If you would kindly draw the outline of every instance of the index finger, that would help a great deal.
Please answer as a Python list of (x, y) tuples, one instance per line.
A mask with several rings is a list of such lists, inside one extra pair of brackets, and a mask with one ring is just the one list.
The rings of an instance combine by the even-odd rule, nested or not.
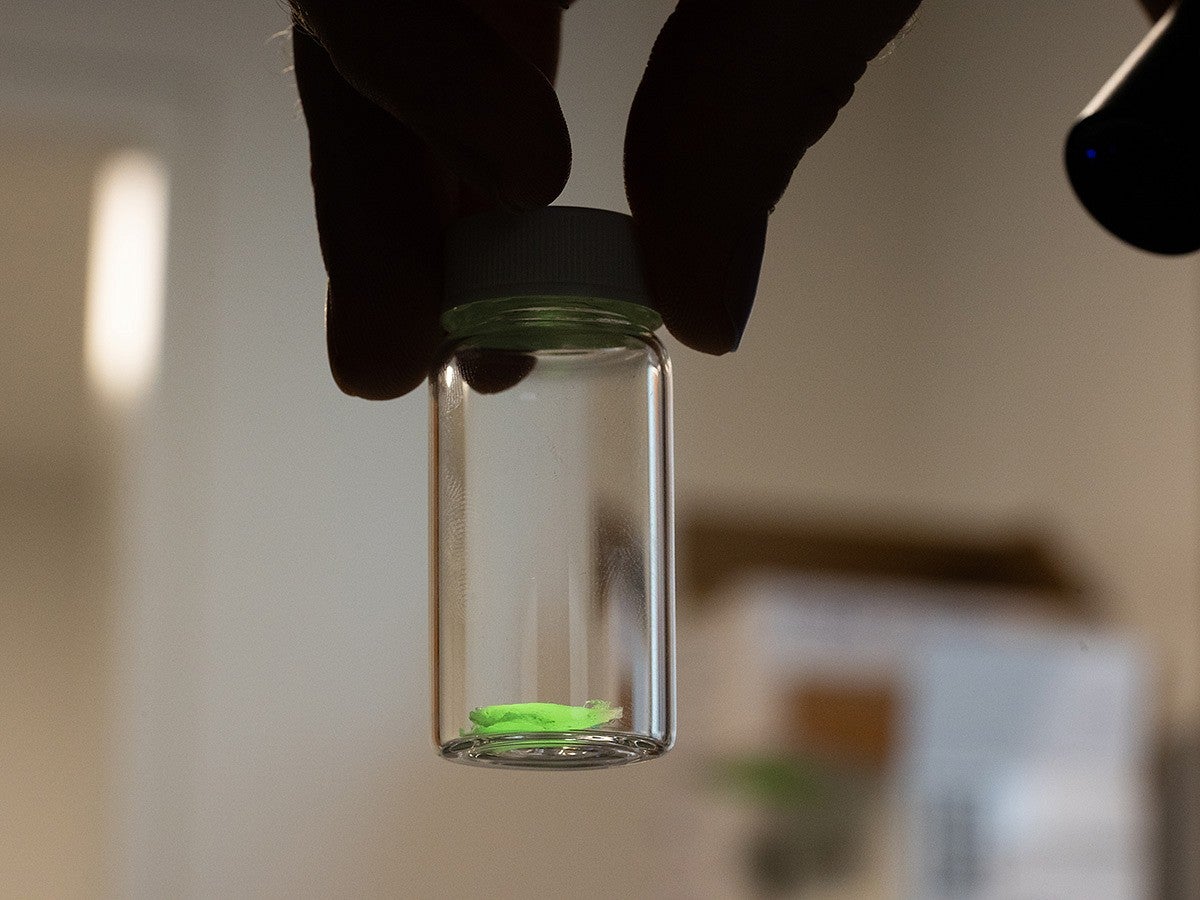
[[(465, 207), (505, 201), (510, 205), (536, 205), (557, 195), (569, 164), (569, 146), (549, 81), (557, 57), (559, 9), (537, 2), (522, 9), (499, 0), (468, 0), (481, 18), (462, 6), (454, 16), (417, 2), (392, 5), (380, 19), (359, 15), (361, 3), (347, 3), (336, 10), (317, 2), (302, 3), (294, 38), (295, 74), (308, 128), (318, 230), (328, 278), (325, 333), (332, 372), (343, 392), (370, 399), (388, 399), (408, 392), (423, 380), (441, 335), (441, 241), (443, 226)], [(380, 34), (370, 29), (396, 28), (405, 6), (410, 7), (409, 29)], [(514, 78), (505, 96), (497, 100), (495, 78)], [(460, 108), (459, 95), (467, 95), (481, 115)], [(472, 42), (487, 46), (487, 52), (470, 55)], [(454, 85), (437, 96), (431, 93), (450, 79)], [(432, 51), (436, 45), (452, 48), (442, 55)], [(339, 49), (337, 58), (326, 51), (330, 44)], [(547, 153), (559, 163), (544, 164)], [(457, 166), (462, 178), (446, 171)]]
[[(477, 0), (483, 16), (455, 0), (292, 0), (299, 21), (322, 44), (340, 75), (363, 95), (410, 128), (460, 177), (505, 205), (522, 208), (549, 204), (562, 190), (570, 170), (570, 150), (566, 124), (552, 86), (535, 61), (512, 47), (487, 20), (490, 4)], [(512, 0), (509, 15), (525, 19), (519, 33), (535, 27), (556, 29), (559, 11), (535, 0)]]

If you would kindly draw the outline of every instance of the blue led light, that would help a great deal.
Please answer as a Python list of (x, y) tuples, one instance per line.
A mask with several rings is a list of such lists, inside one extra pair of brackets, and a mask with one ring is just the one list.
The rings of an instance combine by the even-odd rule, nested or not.
[(1097, 153), (1096, 149), (1092, 148), (1088, 148), (1084, 151), (1088, 159), (1094, 159), (1097, 157)]

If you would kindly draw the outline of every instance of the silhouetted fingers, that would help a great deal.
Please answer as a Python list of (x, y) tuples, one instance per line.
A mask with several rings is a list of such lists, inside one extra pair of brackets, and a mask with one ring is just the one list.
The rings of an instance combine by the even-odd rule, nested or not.
[(422, 382), (441, 334), (438, 323), (441, 303), (441, 216), (422, 143), (397, 120), (355, 91), (339, 76), (320, 44), (298, 28), (293, 33), (296, 78), (308, 127), (318, 229), (329, 282), (326, 309), (326, 333), (331, 368), (337, 385), (346, 393), (370, 399), (389, 399), (408, 392)]
[(506, 10), (497, 9), (496, 0), (472, 0), (478, 12), (455, 0), (292, 0), (301, 22), (318, 37), (339, 73), (360, 92), (414, 131), (453, 172), (509, 207), (529, 208), (547, 204), (560, 194), (570, 171), (570, 149), (566, 126), (553, 89), (544, 69), (553, 67), (560, 10), (533, 0), (509, 0)]
[(327, 344), (334, 378), (344, 392), (370, 399), (388, 399), (407, 392), (422, 382), (441, 336), (442, 234), (447, 221), (501, 202), (514, 206), (539, 205), (557, 197), (569, 170), (569, 145), (563, 120), (550, 84), (557, 58), (561, 9), (538, 0), (465, 0), (466, 5), (438, 0), (398, 0), (387, 3), (299, 1), (293, 4), (302, 27), (294, 29), (296, 77), (309, 132), (318, 228), (329, 281), (326, 305)]
[(768, 218), (804, 152), (827, 131), (871, 59), (898, 33), (920, 4), (916, 0), (681, 0), (657, 41), (631, 111), (625, 145), (627, 191), (651, 284), (669, 330), (689, 347), (715, 354), (737, 349), (756, 293)]

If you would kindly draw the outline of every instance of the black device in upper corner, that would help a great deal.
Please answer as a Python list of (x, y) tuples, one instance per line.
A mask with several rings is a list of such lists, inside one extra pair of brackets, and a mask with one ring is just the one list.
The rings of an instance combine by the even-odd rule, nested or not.
[(1122, 240), (1143, 249), (1164, 254), (1185, 254), (1200, 249), (1200, 0), (1180, 0), (1164, 15), (1080, 115), (1067, 136), (1064, 157), (1069, 179), (1081, 202), (1100, 224)]

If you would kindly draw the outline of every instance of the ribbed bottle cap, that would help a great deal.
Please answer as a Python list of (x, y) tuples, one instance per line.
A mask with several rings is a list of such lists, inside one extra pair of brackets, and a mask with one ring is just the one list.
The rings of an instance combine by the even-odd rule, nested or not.
[(556, 206), (515, 214), (497, 210), (462, 219), (450, 228), (446, 244), (446, 275), (444, 305), (446, 309), (485, 299), (531, 296), (555, 296), (611, 299), (652, 306), (642, 271), (629, 215), (592, 208)]

